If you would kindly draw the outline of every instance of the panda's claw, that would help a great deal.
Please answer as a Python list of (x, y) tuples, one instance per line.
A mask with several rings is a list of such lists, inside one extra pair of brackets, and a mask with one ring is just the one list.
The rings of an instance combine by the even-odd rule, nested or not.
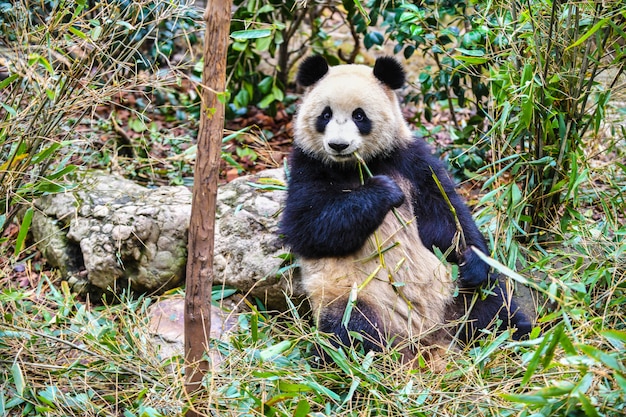
[(463, 261), (459, 264), (460, 274), (460, 278), (463, 284), (470, 287), (477, 287), (490, 281), (489, 265), (486, 263), (475, 254), (471, 248), (468, 248), (463, 255)]

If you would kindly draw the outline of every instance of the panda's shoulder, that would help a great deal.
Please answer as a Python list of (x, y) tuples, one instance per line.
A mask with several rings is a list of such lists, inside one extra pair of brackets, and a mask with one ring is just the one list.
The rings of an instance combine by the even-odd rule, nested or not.
[(400, 173), (406, 176), (412, 172), (426, 170), (440, 166), (440, 161), (434, 154), (433, 148), (425, 141), (419, 137), (415, 137), (403, 146), (395, 150), (390, 156), (389, 161)]

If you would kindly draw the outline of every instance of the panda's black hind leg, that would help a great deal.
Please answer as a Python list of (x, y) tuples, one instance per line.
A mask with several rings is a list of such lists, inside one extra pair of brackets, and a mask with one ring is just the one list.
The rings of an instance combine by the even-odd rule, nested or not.
[[(365, 352), (372, 351), (382, 351), (385, 344), (385, 339), (375, 311), (365, 303), (360, 300), (358, 300), (352, 310), (346, 327), (343, 322), (346, 303), (336, 303), (322, 310), (319, 317), (318, 324), (318, 328), (321, 332), (332, 334), (331, 343), (336, 347), (344, 346), (349, 347), (360, 345)], [(320, 355), (324, 361), (328, 362), (330, 357), (322, 351)], [(361, 335), (355, 338), (355, 334)]]
[(484, 329), (503, 331), (507, 329), (515, 329), (511, 337), (515, 340), (521, 340), (528, 336), (532, 330), (533, 326), (532, 322), (520, 308), (515, 299), (510, 296), (503, 282), (495, 278), (496, 284), (484, 299), (479, 293), (475, 298), (475, 294), (481, 288), (461, 288), (460, 293), (455, 299), (455, 309), (458, 317), (467, 316), (460, 325), (458, 336), (460, 342), (464, 344), (472, 344), (480, 335), (480, 331)]

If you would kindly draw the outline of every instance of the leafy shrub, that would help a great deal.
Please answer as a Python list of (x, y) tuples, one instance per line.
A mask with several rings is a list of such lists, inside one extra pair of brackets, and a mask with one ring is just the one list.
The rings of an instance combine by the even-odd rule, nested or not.
[[(599, 134), (608, 100), (624, 68), (624, 31), (626, 27), (626, 14), (620, 2), (594, 2), (572, 3), (534, 1), (519, 5), (514, 2), (501, 5), (491, 12), (492, 18), (485, 21), (493, 37), (494, 49), (498, 51), (498, 58), (490, 61), (489, 72), (492, 101), (490, 105), (490, 131), (494, 178), (511, 175), (515, 182), (493, 188), (503, 199), (509, 220), (516, 224), (522, 235), (540, 237), (544, 228), (550, 225), (563, 207), (576, 203), (587, 165), (585, 151), (589, 138)], [(611, 74), (607, 82), (598, 82), (601, 74)], [(496, 45), (495, 38), (503, 39)]]
[[(624, 69), (624, 42), (626, 30), (626, 15), (620, 2), (596, 2), (568, 3), (537, 0), (521, 3), (454, 0), (428, 1), (418, 3), (372, 2), (369, 18), (375, 22), (380, 17), (389, 39), (396, 42), (395, 51), (408, 58), (419, 52), (431, 63), (418, 76), (419, 91), (409, 93), (408, 99), (423, 103), (424, 115), (428, 121), (433, 103), (441, 103), (449, 110), (453, 124), (451, 131), (453, 151), (449, 153), (453, 169), (462, 173), (488, 167), (482, 173), (492, 175), (485, 188), (494, 187), (488, 198), (499, 195), (500, 207), (515, 224), (521, 238), (539, 237), (564, 205), (575, 200), (583, 179), (578, 175), (585, 172), (585, 142), (590, 134), (597, 135), (602, 124), (607, 103)], [(382, 44), (385, 39), (361, 23), (362, 16), (355, 16), (356, 28), (369, 34), (370, 44)], [(463, 121), (457, 120), (455, 113), (458, 108), (470, 109), (471, 117)], [(598, 82), (599, 77), (609, 73), (611, 78), (605, 83)]]
[(335, 47), (328, 32), (337, 24), (330, 24), (333, 17), (344, 16), (339, 10), (339, 1), (302, 2), (294, 0), (284, 2), (275, 0), (234, 0), (235, 9), (231, 22), (231, 42), (229, 46), (227, 67), (228, 85), (231, 97), (228, 108), (227, 117), (245, 113), (248, 106), (254, 105), (273, 114), (277, 103), (285, 100), (285, 94), (290, 72), (297, 60), (312, 50), (316, 53), (326, 56), (331, 63), (338, 63)]
[[(165, 22), (188, 18), (187, 9), (169, 1), (156, 1), (143, 8), (143, 4), (132, 2), (88, 2), (83, 0), (43, 1), (22, 0), (10, 3), (0, 2), (0, 49), (7, 72), (0, 82), (0, 161), (0, 231), (22, 206), (31, 208), (32, 199), (39, 195), (68, 189), (67, 175), (75, 169), (72, 153), (83, 139), (75, 132), (85, 116), (93, 113), (98, 105), (109, 102), (120, 91), (140, 90), (146, 86), (167, 83), (167, 76), (157, 82), (140, 76), (139, 71), (142, 64), (150, 65), (150, 60), (137, 64), (137, 54), (147, 41), (158, 39), (154, 32)], [(22, 230), (27, 230), (30, 217), (27, 210)]]

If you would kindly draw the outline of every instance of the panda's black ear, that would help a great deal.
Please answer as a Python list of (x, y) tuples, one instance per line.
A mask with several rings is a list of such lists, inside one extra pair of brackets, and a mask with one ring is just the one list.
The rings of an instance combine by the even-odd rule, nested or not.
[(325, 58), (320, 55), (314, 55), (307, 58), (300, 64), (296, 79), (297, 83), (305, 87), (311, 86), (321, 79), (328, 72), (329, 68), (328, 64), (325, 59)]
[(376, 60), (373, 70), (373, 73), (376, 78), (392, 89), (399, 89), (405, 84), (405, 72), (401, 64), (393, 57), (381, 57)]

